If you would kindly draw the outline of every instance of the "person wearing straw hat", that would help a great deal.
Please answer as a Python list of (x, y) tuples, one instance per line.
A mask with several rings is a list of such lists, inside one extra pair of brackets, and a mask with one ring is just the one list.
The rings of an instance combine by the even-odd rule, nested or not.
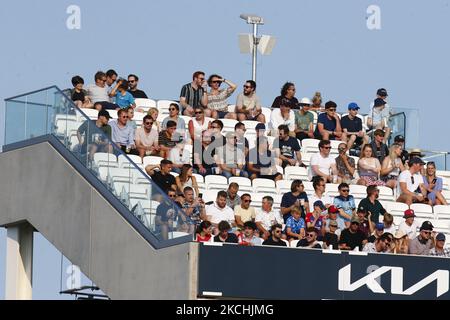
[(395, 246), (394, 247), (393, 253), (396, 254), (408, 254), (409, 240), (408, 236), (405, 232), (401, 230), (397, 230), (394, 235)]

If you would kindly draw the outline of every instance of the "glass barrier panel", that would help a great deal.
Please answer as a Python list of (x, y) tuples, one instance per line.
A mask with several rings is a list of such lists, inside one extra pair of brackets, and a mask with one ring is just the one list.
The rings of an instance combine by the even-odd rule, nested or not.
[(27, 139), (23, 124), (25, 119), (26, 109), (26, 103), (18, 101), (6, 101), (5, 116), (6, 119), (5, 124), (5, 144), (9, 144), (13, 143)]

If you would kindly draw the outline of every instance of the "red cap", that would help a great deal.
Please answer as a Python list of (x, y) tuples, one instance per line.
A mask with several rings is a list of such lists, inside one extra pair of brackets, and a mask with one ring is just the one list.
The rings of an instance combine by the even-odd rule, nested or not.
[(408, 219), (406, 218), (416, 217), (415, 213), (413, 209), (408, 209), (404, 211), (404, 215), (403, 218)]
[(328, 209), (328, 213), (338, 213), (339, 211), (337, 207), (333, 205), (331, 205)]

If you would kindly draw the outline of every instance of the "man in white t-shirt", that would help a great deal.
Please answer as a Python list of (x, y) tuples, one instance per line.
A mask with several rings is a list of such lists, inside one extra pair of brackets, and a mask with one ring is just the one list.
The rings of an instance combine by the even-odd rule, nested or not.
[(262, 205), (261, 209), (257, 209), (255, 221), (258, 228), (262, 237), (265, 241), (270, 235), (269, 231), (273, 224), (283, 224), (284, 222), (283, 218), (278, 210), (273, 210), (272, 208), (274, 200), (271, 196), (265, 196), (262, 200)]
[(210, 205), (207, 206), (206, 209), (207, 220), (211, 222), (214, 227), (214, 234), (219, 233), (217, 228), (220, 221), (225, 221), (229, 222), (232, 227), (236, 227), (236, 224), (233, 210), (226, 205), (227, 193), (224, 191), (219, 191), (217, 195), (216, 201)]
[(325, 193), (326, 184), (325, 183), (324, 179), (320, 177), (316, 177), (313, 181), (313, 187), (315, 191), (312, 195), (308, 195), (308, 200), (310, 208), (310, 212), (314, 212), (314, 203), (317, 201), (322, 201), (326, 208), (329, 208), (333, 203), (333, 199)]
[(310, 160), (310, 167), (308, 172), (308, 176), (309, 180), (313, 180), (314, 177), (319, 176), (323, 178), (326, 182), (335, 183), (339, 183), (338, 179), (338, 173), (335, 158), (330, 156), (331, 144), (329, 140), (321, 140), (319, 144), (319, 152), (313, 155)]
[(400, 223), (398, 230), (403, 232), (407, 235), (409, 239), (414, 239), (417, 235), (417, 230), (420, 226), (419, 222), (414, 219), (416, 216), (413, 209), (409, 209), (404, 212), (404, 216), (403, 217), (405, 220)]
[(158, 141), (158, 131), (152, 127), (154, 122), (153, 119), (150, 115), (146, 115), (143, 119), (143, 123), (142, 127), (136, 129), (135, 133), (135, 137), (136, 147), (141, 157), (153, 155), (159, 156), (160, 152)]
[(409, 160), (409, 169), (404, 171), (399, 175), (397, 187), (397, 193), (399, 196), (396, 202), (401, 202), (405, 203), (409, 206), (413, 203), (428, 203), (428, 200), (426, 198), (427, 192), (423, 184), (423, 179), (420, 173), (422, 168), (424, 164), (423, 160), (418, 157), (414, 157)]
[(282, 99), (280, 106), (280, 108), (273, 109), (271, 114), (271, 118), (269, 123), (269, 127), (271, 131), (271, 135), (277, 137), (278, 135), (278, 127), (283, 124), (288, 126), (290, 132), (294, 135), (295, 127), (295, 114), (289, 101), (286, 99)]

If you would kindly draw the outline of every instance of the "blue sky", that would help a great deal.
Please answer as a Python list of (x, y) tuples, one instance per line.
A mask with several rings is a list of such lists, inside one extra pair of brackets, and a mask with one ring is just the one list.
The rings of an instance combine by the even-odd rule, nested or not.
[[(70, 79), (75, 73), (84, 77), (86, 84), (92, 83), (95, 71), (115, 68), (122, 77), (134, 72), (141, 77), (140, 85), (153, 99), (178, 99), (181, 86), (190, 81), (193, 71), (204, 70), (207, 74), (218, 73), (240, 85), (251, 76), (251, 57), (239, 53), (238, 34), (250, 32), (250, 27), (238, 17), (243, 12), (255, 13), (265, 18), (266, 24), (260, 28), (260, 34), (274, 35), (278, 41), (271, 56), (258, 57), (258, 94), (266, 106), (270, 106), (285, 81), (293, 81), (297, 86), (297, 97), (312, 97), (315, 91), (321, 91), (325, 100), (335, 100), (341, 112), (349, 102), (356, 101), (362, 108), (362, 112), (368, 112), (368, 106), (379, 87), (388, 88), (390, 105), (417, 109), (419, 117), (418, 140), (408, 147), (450, 151), (450, 142), (445, 137), (444, 128), (447, 124), (448, 107), (450, 99), (450, 43), (447, 38), (450, 27), (450, 14), (449, 1), (439, 0), (427, 1), (307, 0), (289, 0), (218, 1), (214, 0), (172, 1), (121, 1), (111, 0), (31, 1), (17, 0), (2, 3), (0, 14), (0, 35), (3, 43), (0, 64), (0, 99), (55, 84), (62, 88), (70, 87)], [(81, 7), (81, 30), (66, 29), (67, 7), (73, 4)], [(368, 5), (378, 5), (381, 10), (381, 30), (368, 30), (366, 23)], [(47, 248), (45, 241), (38, 241), (40, 252), (48, 252), (48, 259), (38, 259), (39, 264), (48, 265), (58, 261), (58, 252)], [(0, 231), (0, 299), (3, 293), (4, 273), (4, 232)], [(38, 297), (58, 298), (59, 284), (45, 287)], [(43, 276), (50, 278), (54, 276), (42, 268)], [(0, 127), (0, 142), (3, 136), (3, 123)], [(235, 103), (235, 95), (230, 98), (230, 103)]]

